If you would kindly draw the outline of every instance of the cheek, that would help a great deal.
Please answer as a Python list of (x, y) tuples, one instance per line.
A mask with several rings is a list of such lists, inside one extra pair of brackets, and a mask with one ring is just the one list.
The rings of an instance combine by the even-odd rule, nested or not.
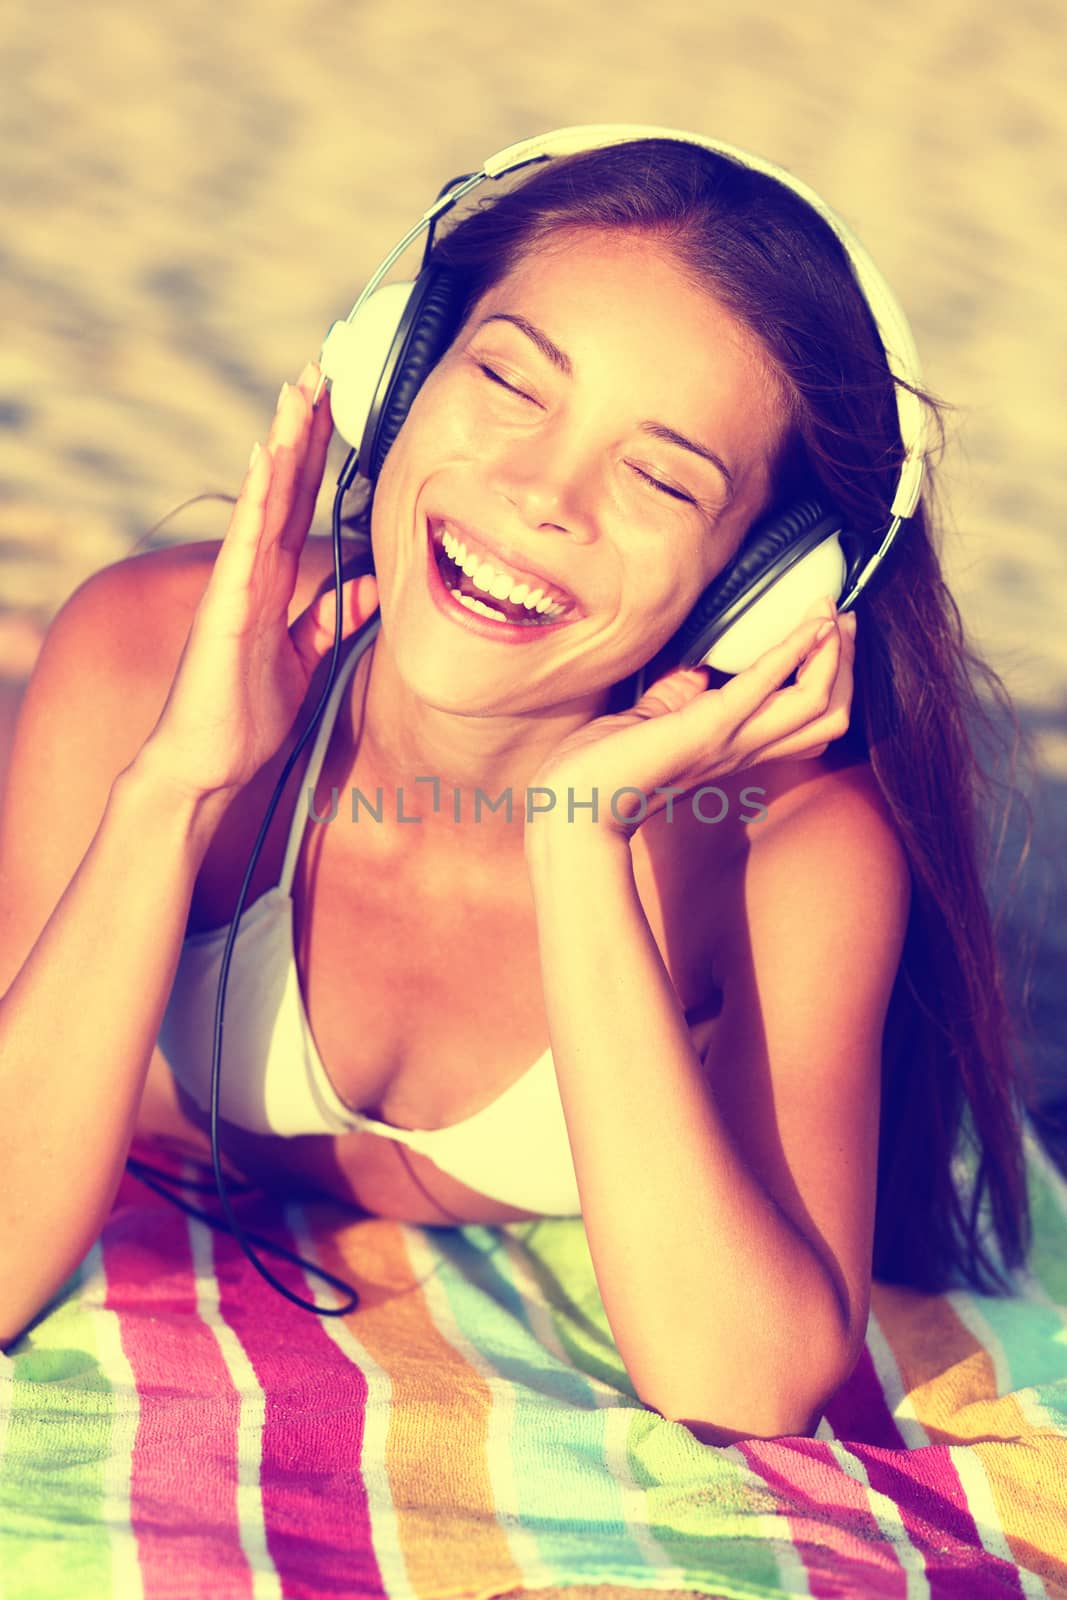
[(646, 549), (624, 562), (623, 604), (636, 615), (640, 614), (654, 628), (666, 626), (670, 618), (677, 622), (687, 616), (704, 588), (693, 589), (693, 574), (701, 571), (694, 556), (687, 564), (684, 558), (679, 562), (657, 559)]
[(479, 458), (485, 451), (484, 437), (478, 450), (478, 431), (472, 427), (462, 408), (449, 399), (449, 385), (434, 370), (420, 389), (386, 457), (379, 479), (379, 490), (385, 489), (391, 505), (412, 503), (431, 479), (435, 480), (452, 464)]

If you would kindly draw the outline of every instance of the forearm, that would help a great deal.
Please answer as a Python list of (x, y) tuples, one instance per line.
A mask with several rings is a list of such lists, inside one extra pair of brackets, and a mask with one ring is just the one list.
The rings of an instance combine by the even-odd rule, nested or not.
[(845, 1348), (845, 1321), (831, 1280), (814, 1251), (741, 1158), (719, 1113), (636, 891), (628, 839), (611, 835), (592, 841), (577, 828), (561, 828), (528, 851), (550, 1038), (573, 1154), (590, 1252), (608, 1321), (636, 1392), (645, 1403), (678, 1420), (701, 1425), (708, 1442), (807, 1431), (833, 1386), (828, 1380)]
[(196, 804), (177, 798), (136, 762), (116, 779), (93, 841), (0, 1004), (0, 1343), (9, 1342), (77, 1265), (99, 1232), (121, 1177), (162, 1013), (172, 985), (195, 878), (220, 802)]

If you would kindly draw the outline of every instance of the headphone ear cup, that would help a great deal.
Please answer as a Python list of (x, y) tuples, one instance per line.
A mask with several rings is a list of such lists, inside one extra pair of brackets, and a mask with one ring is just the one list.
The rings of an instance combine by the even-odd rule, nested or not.
[(841, 542), (850, 540), (839, 514), (810, 499), (780, 513), (752, 532), (729, 567), (708, 586), (686, 621), (659, 655), (676, 666), (707, 665), (729, 676), (744, 670), (792, 631), (814, 603), (829, 594), (836, 601), (844, 591), (849, 562)]
[(349, 320), (334, 322), (322, 346), (320, 365), (323, 376), (330, 381), (330, 406), (333, 425), (339, 436), (357, 451), (361, 450), (382, 378), (399, 335), (416, 283), (408, 281), (390, 283), (375, 290)]
[(401, 428), (422, 383), (446, 349), (457, 329), (465, 296), (462, 278), (450, 268), (436, 267), (425, 270), (416, 281), (407, 303), (374, 399), (363, 440), (358, 471), (375, 482), (385, 458)]

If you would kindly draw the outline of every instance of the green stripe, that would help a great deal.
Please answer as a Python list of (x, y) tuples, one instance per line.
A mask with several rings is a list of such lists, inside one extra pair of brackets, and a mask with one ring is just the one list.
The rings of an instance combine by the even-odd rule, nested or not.
[(12, 1384), (9, 1423), (0, 1479), (0, 1585), (5, 1600), (102, 1600), (112, 1594), (112, 1568), (109, 1533), (102, 1514), (105, 1469), (111, 1451), (112, 1388), (99, 1363), (93, 1313), (82, 1301), (83, 1279), (100, 1271), (98, 1246), (55, 1296), (50, 1311), (10, 1351), (14, 1371), (0, 1375), (0, 1381)]
[(1040, 1144), (1037, 1135), (1027, 1130), (1027, 1178), (1033, 1234), (1033, 1242), (1028, 1269), (1057, 1306), (1067, 1307), (1067, 1197), (1067, 1182), (1059, 1172), (1052, 1158)]
[[(784, 1596), (775, 1551), (762, 1526), (754, 1535), (752, 1518), (781, 1511), (776, 1495), (735, 1458), (701, 1445), (683, 1425), (665, 1420), (658, 1412), (635, 1406), (627, 1435), (628, 1465), (635, 1483), (645, 1491), (645, 1527), (661, 1549), (662, 1567), (678, 1567), (685, 1577), (674, 1585), (680, 1589), (700, 1584), (729, 1600)], [(538, 1264), (558, 1339), (577, 1368), (630, 1395), (634, 1388), (613, 1338), (596, 1279), (582, 1219), (564, 1219), (533, 1225), (523, 1241)], [(581, 1519), (580, 1501), (567, 1499), (569, 1513)], [(789, 1522), (781, 1518), (781, 1539), (790, 1544)], [(603, 1545), (597, 1544), (597, 1574)], [(587, 1569), (576, 1581), (589, 1581)]]

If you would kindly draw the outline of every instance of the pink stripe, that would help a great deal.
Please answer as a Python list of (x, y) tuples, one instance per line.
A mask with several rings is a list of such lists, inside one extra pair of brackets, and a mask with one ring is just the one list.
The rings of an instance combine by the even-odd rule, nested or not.
[(908, 1587), (897, 1557), (872, 1516), (865, 1488), (841, 1469), (825, 1443), (797, 1436), (784, 1439), (753, 1439), (737, 1443), (752, 1470), (762, 1478), (778, 1500), (780, 1514), (787, 1520), (796, 1553), (803, 1562), (813, 1600), (855, 1593), (864, 1595), (864, 1600), (903, 1600)]
[(860, 1438), (869, 1443), (891, 1450), (906, 1449), (905, 1440), (894, 1420), (869, 1350), (865, 1345), (855, 1368), (846, 1383), (838, 1390), (825, 1410), (825, 1416), (837, 1438), (843, 1440)]
[(931, 1600), (981, 1599), (987, 1580), (998, 1597), (1023, 1592), (1016, 1568), (986, 1553), (949, 1452), (939, 1445), (909, 1449), (890, 1411), (870, 1351), (865, 1347), (850, 1379), (834, 1397), (824, 1413), (836, 1436), (866, 1468), (872, 1487), (897, 1505), (903, 1528), (922, 1554), (930, 1586)]
[[(361, 1471), (367, 1384), (361, 1369), (344, 1355), (316, 1315), (287, 1302), (250, 1264), (235, 1239), (217, 1233), (214, 1238), (221, 1311), (239, 1338), (266, 1396), (262, 1449), (261, 1483), (267, 1548), (280, 1576), (283, 1594), (295, 1600), (320, 1600), (325, 1593), (357, 1594), (364, 1600), (385, 1599), (386, 1590), (374, 1550), (366, 1491)], [(302, 1254), (285, 1224), (281, 1206), (248, 1198), (234, 1208), (244, 1226)], [(302, 1270), (270, 1254), (263, 1263), (288, 1289), (306, 1299), (315, 1297)]]
[[(131, 1466), (131, 1522), (137, 1541), (145, 1598), (209, 1592), (213, 1600), (251, 1600), (253, 1580), (238, 1537), (236, 1490), (237, 1398), (213, 1333), (198, 1317), (186, 1218), (179, 1210), (126, 1173), (101, 1241), (108, 1288), (106, 1307), (119, 1315), (122, 1346), (132, 1370), (141, 1404)], [(144, 1159), (177, 1172), (156, 1150), (143, 1150)]]
[(865, 1466), (872, 1488), (894, 1501), (909, 1537), (923, 1554), (929, 1579), (931, 1600), (985, 1600), (986, 1595), (1001, 1600), (1024, 1593), (1018, 1567), (989, 1553), (984, 1546), (947, 1446), (931, 1445), (908, 1451), (905, 1455), (854, 1443), (847, 1447)]

